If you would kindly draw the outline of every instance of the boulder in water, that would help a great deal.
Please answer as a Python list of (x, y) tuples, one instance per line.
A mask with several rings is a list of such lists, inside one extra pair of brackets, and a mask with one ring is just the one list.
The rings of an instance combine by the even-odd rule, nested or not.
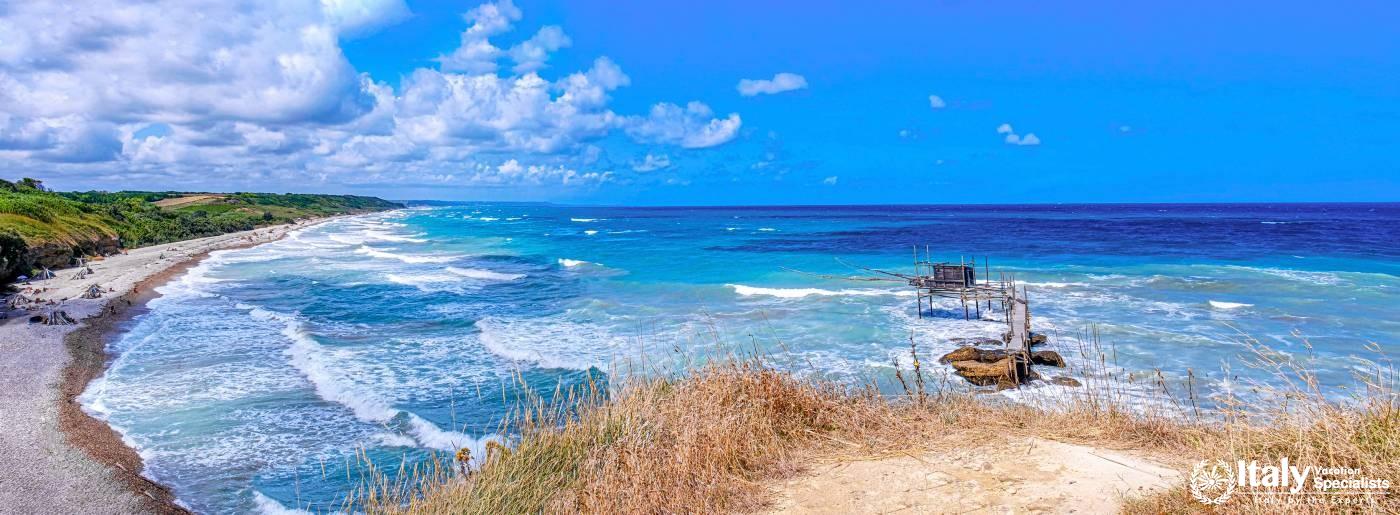
[(1063, 358), (1055, 351), (1035, 351), (1030, 353), (1031, 363), (1038, 365), (1044, 365), (1058, 367), (1065, 367), (1066, 364)]
[(1058, 376), (1051, 379), (1049, 382), (1056, 385), (1072, 387), (1079, 387), (1083, 385), (1078, 380), (1068, 377), (1062, 376)]
[(981, 349), (974, 346), (963, 346), (941, 357), (939, 361), (945, 364), (957, 361), (975, 361), (985, 363), (995, 362), (1006, 358), (1008, 355), (1006, 351), (1002, 349)]
[(1031, 371), (1026, 362), (1008, 357), (992, 362), (983, 362), (974, 360), (954, 361), (950, 364), (954, 367), (956, 374), (974, 384), (981, 386), (995, 386), (999, 389), (1014, 388), (1020, 383), (1036, 379), (1038, 375)]

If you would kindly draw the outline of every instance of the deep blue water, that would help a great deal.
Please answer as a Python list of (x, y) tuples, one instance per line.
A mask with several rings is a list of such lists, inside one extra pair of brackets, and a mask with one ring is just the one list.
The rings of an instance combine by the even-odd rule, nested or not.
[[(775, 364), (803, 374), (859, 383), (888, 381), (894, 361), (906, 362), (910, 336), (931, 356), (954, 348), (953, 338), (998, 335), (1005, 327), (993, 319), (965, 321), (955, 301), (917, 317), (911, 292), (900, 284), (826, 279), (811, 274), (854, 275), (853, 265), (907, 271), (915, 245), (940, 259), (989, 258), (993, 274), (1014, 273), (1029, 289), (1036, 329), (1051, 335), (1051, 346), (1071, 356), (1072, 368), (1058, 373), (1089, 381), (1104, 380), (1078, 353), (1078, 334), (1092, 323), (1111, 352), (1114, 377), (1156, 374), (1179, 382), (1191, 368), (1206, 401), (1270, 376), (1243, 365), (1244, 335), (1308, 361), (1330, 387), (1356, 386), (1352, 374), (1386, 357), (1366, 348), (1368, 342), (1393, 355), (1400, 321), (1400, 204), (755, 207), (643, 208), (484, 203), (419, 208), (334, 221), (257, 248), (217, 253), (177, 283), (173, 282), (113, 347), (122, 355), (84, 397), (86, 407), (114, 424), (145, 457), (151, 474), (200, 512), (238, 512), (292, 508), (329, 509), (354, 485), (355, 450), (391, 464), (498, 438), (499, 420), (522, 386), (548, 392), (631, 363), (664, 371), (737, 350), (763, 349)], [(1041, 385), (1007, 396), (1052, 395), (1062, 387)], [(1152, 388), (1129, 385), (1144, 403), (1154, 402)]]

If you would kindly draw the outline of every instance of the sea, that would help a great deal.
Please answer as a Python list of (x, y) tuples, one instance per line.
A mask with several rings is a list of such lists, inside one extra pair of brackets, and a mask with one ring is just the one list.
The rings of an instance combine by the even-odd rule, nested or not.
[[(433, 204), (336, 219), (254, 248), (216, 252), (171, 284), (109, 344), (117, 358), (80, 398), (86, 410), (111, 424), (144, 459), (149, 477), (172, 487), (181, 502), (199, 513), (337, 511), (369, 461), (392, 470), (466, 447), (478, 457), (487, 441), (511, 442), (500, 421), (528, 391), (548, 395), (586, 382), (673, 373), (716, 360), (760, 358), (800, 376), (899, 391), (891, 379), (896, 368), (912, 366), (911, 345), (933, 382), (961, 388), (934, 359), (970, 338), (997, 338), (1007, 328), (1000, 313), (983, 305), (966, 316), (958, 299), (943, 299), (919, 313), (913, 291), (899, 278), (876, 272), (911, 273), (915, 259), (977, 263), (978, 280), (1015, 278), (1028, 294), (1035, 330), (1071, 364), (1045, 373), (1095, 384), (1118, 382), (1134, 402), (1165, 405), (1189, 383), (1204, 408), (1287, 379), (1256, 361), (1259, 347), (1314, 370), (1325, 389), (1342, 397), (1365, 389), (1358, 376), (1391, 365), (1400, 332), (1400, 204), (1084, 205), (701, 207), (597, 207), (526, 203)], [(1074, 389), (1042, 382), (999, 394), (1013, 403), (1061, 395)]]

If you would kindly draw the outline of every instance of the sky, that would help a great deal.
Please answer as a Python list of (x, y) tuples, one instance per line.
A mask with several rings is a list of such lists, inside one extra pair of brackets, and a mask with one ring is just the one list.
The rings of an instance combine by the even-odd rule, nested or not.
[(1151, 5), (1117, 2), (794, 2), (501, 1), (492, 3), (388, 0), (174, 1), (0, 2), (0, 176), (37, 176), (56, 189), (315, 192), (364, 194), (394, 199), (484, 200), (656, 205), (1144, 202), (1400, 201), (1400, 6), (1389, 2), (1174, 2)]

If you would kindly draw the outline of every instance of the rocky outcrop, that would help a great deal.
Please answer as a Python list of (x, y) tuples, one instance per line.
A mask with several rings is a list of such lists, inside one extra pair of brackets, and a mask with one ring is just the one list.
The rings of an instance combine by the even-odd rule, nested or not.
[(1001, 349), (982, 349), (971, 346), (963, 346), (945, 355), (940, 358), (940, 363), (946, 364), (957, 361), (995, 362), (1008, 356), (1007, 350)]
[(120, 252), (121, 246), (117, 237), (109, 235), (103, 235), (97, 238), (76, 242), (63, 242), (55, 241), (36, 243), (31, 243), (26, 251), (30, 266), (37, 267), (58, 268), (70, 266), (76, 258), (86, 256), (105, 256)]
[(1072, 387), (1079, 387), (1083, 385), (1077, 380), (1069, 377), (1061, 376), (1057, 376), (1049, 380), (1050, 383), (1056, 385)]
[(970, 345), (958, 348), (946, 354), (939, 359), (940, 363), (952, 365), (957, 375), (978, 386), (995, 386), (999, 389), (1012, 388), (1026, 382), (1041, 378), (1031, 368), (1031, 364), (1044, 366), (1065, 367), (1065, 361), (1056, 351), (1036, 351), (1025, 354), (1011, 352), (1005, 349), (985, 349)]
[(1023, 360), (1007, 357), (991, 362), (985, 362), (969, 360), (951, 362), (956, 374), (974, 384), (981, 386), (996, 386), (998, 390), (1017, 387), (1019, 384), (1040, 378), (1037, 374), (1029, 368), (1029, 364)]

